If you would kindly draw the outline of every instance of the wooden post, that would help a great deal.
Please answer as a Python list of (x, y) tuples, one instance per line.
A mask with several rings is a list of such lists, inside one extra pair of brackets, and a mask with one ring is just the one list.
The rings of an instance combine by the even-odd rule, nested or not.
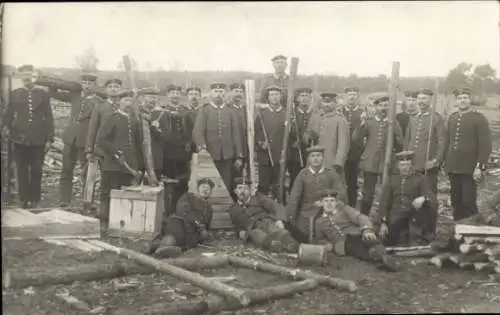
[(287, 101), (287, 106), (285, 122), (285, 127), (283, 141), (283, 145), (281, 153), (280, 164), (279, 189), (279, 194), (278, 198), (280, 203), (284, 204), (285, 190), (284, 184), (285, 186), (286, 163), (289, 137), (291, 128), (291, 123), (293, 107), (294, 106), (293, 97), (294, 93), (293, 92), (296, 79), (299, 59), (295, 57), (291, 57), (290, 76), (290, 81), (288, 86)]
[(426, 150), (425, 163), (424, 169), (424, 173), (426, 176), (428, 171), (427, 166), (427, 164), (429, 161), (430, 150), (432, 142), (432, 137), (434, 137), (433, 130), (434, 118), (436, 114), (437, 102), (439, 95), (439, 83), (438, 79), (436, 79), (435, 84), (435, 94), (433, 100), (430, 116), (429, 131)]
[(258, 173), (255, 164), (254, 131), (255, 103), (255, 80), (244, 80), (246, 95), (246, 124), (247, 128), (246, 130), (247, 136), (248, 154), (249, 172), (248, 176), (252, 183), (252, 194), (256, 193), (258, 181)]

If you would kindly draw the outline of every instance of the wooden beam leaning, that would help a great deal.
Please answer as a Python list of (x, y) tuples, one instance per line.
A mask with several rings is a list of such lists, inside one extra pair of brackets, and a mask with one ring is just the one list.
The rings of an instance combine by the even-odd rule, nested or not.
[(245, 109), (246, 111), (246, 126), (248, 153), (248, 161), (249, 165), (248, 169), (251, 174), (246, 174), (252, 183), (252, 192), (255, 192), (257, 190), (258, 178), (258, 174), (255, 163), (254, 133), (255, 107), (256, 104), (255, 99), (255, 80), (245, 80), (246, 105)]

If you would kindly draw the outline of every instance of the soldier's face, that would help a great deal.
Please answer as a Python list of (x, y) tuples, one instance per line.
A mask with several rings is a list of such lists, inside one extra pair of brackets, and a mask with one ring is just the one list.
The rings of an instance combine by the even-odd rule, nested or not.
[(198, 103), (201, 97), (201, 95), (199, 91), (197, 90), (190, 90), (188, 93), (188, 99), (190, 103)]
[(398, 164), (398, 168), (401, 174), (401, 175), (406, 176), (410, 174), (411, 169), (412, 165), (412, 161), (410, 160), (406, 160), (402, 161), (399, 161)]
[(274, 91), (269, 91), (268, 98), (269, 103), (272, 105), (276, 105), (280, 104), (281, 98), (281, 92), (273, 90)]
[(308, 162), (310, 166), (314, 167), (318, 167), (322, 166), (324, 154), (321, 152), (310, 152), (308, 156)]
[(121, 85), (115, 82), (111, 82), (113, 83), (109, 83), (106, 87), (107, 94), (111, 96), (115, 96), (121, 89)]
[(216, 88), (211, 90), (211, 98), (216, 101), (221, 102), (223, 101), (225, 93), (225, 90), (221, 88)]
[(354, 105), (352, 104), (354, 104), (358, 101), (359, 97), (359, 96), (358, 92), (354, 91), (350, 91), (346, 93), (347, 100), (348, 104)]
[(322, 200), (322, 204), (324, 212), (329, 213), (336, 212), (337, 200), (335, 197), (324, 197)]
[(172, 90), (168, 92), (167, 96), (170, 101), (175, 104), (177, 104), (179, 102), (180, 98), (180, 94), (181, 94), (179, 90)]
[(147, 95), (143, 95), (143, 102), (146, 108), (151, 109), (154, 107), (157, 101), (157, 95), (151, 95), (145, 94)]
[(249, 185), (241, 184), (235, 187), (234, 191), (239, 201), (247, 201), (249, 196), (251, 192), (250, 187)]
[(307, 93), (303, 92), (305, 93), (300, 93), (297, 98), (298, 101), (300, 106), (305, 107), (310, 105), (311, 101), (311, 94)]
[(421, 93), (417, 95), (417, 103), (421, 110), (426, 110), (429, 108), (431, 101), (431, 96), (426, 94)]
[(329, 112), (335, 109), (337, 104), (336, 103), (335, 99), (334, 99), (329, 98), (323, 101), (322, 102), (322, 107), (325, 112)]
[(416, 98), (410, 97), (406, 97), (405, 102), (406, 106), (406, 110), (412, 112), (416, 111), (418, 109), (417, 106), (417, 102)]
[(232, 96), (234, 101), (239, 102), (244, 98), (244, 90), (240, 88), (236, 88), (232, 90)]
[(81, 80), (80, 83), (82, 87), (84, 92), (90, 92), (96, 85), (96, 83), (92, 81), (85, 80)]
[(133, 103), (133, 98), (131, 97), (122, 97), (120, 100), (120, 109), (122, 109), (124, 111), (129, 111), (132, 109)]
[(459, 96), (458, 94), (456, 98), (457, 106), (460, 110), (464, 110), (468, 109), (471, 105), (471, 99), (470, 95), (466, 94), (460, 94)]
[(285, 72), (285, 71), (287, 67), (287, 61), (284, 59), (278, 59), (274, 61), (273, 62), (273, 68), (276, 70), (274, 71), (280, 73)]
[(375, 105), (375, 109), (377, 114), (383, 116), (387, 115), (387, 113), (389, 106), (389, 101), (382, 101)]
[(201, 197), (207, 199), (209, 198), (212, 192), (212, 187), (208, 184), (204, 183), (198, 186), (198, 192), (200, 196)]

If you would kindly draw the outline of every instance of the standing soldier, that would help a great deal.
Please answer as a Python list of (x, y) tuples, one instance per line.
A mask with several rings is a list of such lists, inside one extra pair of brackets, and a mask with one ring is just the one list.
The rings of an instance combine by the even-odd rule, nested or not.
[(360, 158), (363, 151), (363, 144), (357, 141), (357, 133), (361, 125), (363, 111), (359, 103), (359, 88), (355, 87), (349, 87), (344, 90), (347, 96), (347, 102), (343, 109), (343, 113), (349, 123), (350, 129), (350, 138), (351, 140), (350, 147), (346, 163), (344, 168), (345, 176), (345, 180), (347, 187), (347, 199), (349, 206), (356, 207), (358, 191), (358, 179)]
[(211, 93), (211, 100), (200, 108), (198, 112), (193, 133), (193, 138), (199, 152), (209, 152), (220, 175), (233, 200), (236, 200), (233, 190), (233, 171), (242, 167), (243, 163), (243, 151), (240, 132), (237, 115), (231, 107), (224, 103), (224, 97), (226, 90), (226, 84), (222, 83), (214, 83), (210, 85)]
[[(389, 121), (387, 116), (389, 104), (389, 96), (379, 96), (374, 100), (375, 110), (375, 114), (374, 118), (366, 120), (360, 127), (357, 141), (362, 142), (366, 137), (366, 145), (361, 158), (360, 167), (363, 171), (364, 175), (363, 188), (363, 195), (361, 203), (361, 213), (368, 216), (370, 212), (374, 198), (375, 188), (380, 175), (382, 174), (387, 143), (387, 134), (389, 125)], [(394, 143), (393, 152), (397, 148), (402, 146), (403, 141), (401, 128), (397, 122), (394, 122)], [(394, 162), (394, 155), (390, 160)]]
[(286, 111), (281, 102), (282, 94), (281, 88), (277, 86), (270, 86), (264, 93), (269, 104), (259, 109), (258, 116), (255, 122), (254, 130), (255, 134), (255, 146), (257, 153), (259, 178), (258, 191), (275, 199), (278, 195), (278, 188), (280, 167), (281, 151), (283, 146), (284, 130), (284, 126), (286, 118)]
[(269, 75), (265, 76), (261, 87), (260, 96), (260, 101), (264, 104), (268, 102), (267, 97), (267, 89), (272, 86), (276, 86), (280, 88), (282, 92), (283, 96), (281, 100), (282, 105), (286, 105), (287, 99), (287, 89), (289, 84), (290, 78), (286, 73), (287, 63), (287, 57), (281, 55), (277, 55), (271, 59), (274, 70), (274, 73)]
[(329, 92), (325, 92), (320, 94), (322, 106), (322, 114), (313, 116), (309, 124), (308, 130), (314, 143), (319, 145), (325, 148), (324, 163), (326, 168), (335, 169), (340, 176), (344, 176), (343, 170), (349, 150), (350, 142), (350, 135), (349, 124), (347, 120), (342, 114), (337, 111), (336, 105), (336, 93)]
[(186, 89), (186, 90), (188, 101), (186, 105), (187, 110), (191, 113), (192, 119), (194, 122), (196, 119), (196, 114), (200, 106), (201, 96), (202, 91), (201, 90), (198, 86), (192, 85)]
[(107, 230), (109, 222), (110, 198), (110, 193), (112, 189), (119, 189), (123, 186), (131, 185), (135, 179), (144, 168), (144, 157), (142, 153), (142, 132), (141, 123), (134, 113), (132, 92), (125, 91), (117, 95), (120, 99), (119, 108), (104, 121), (104, 125), (100, 129), (96, 141), (96, 145), (101, 149), (104, 155), (102, 166), (102, 173), (100, 199), (100, 221), (101, 231), (103, 234)]
[(294, 181), (301, 169), (305, 167), (306, 157), (306, 149), (309, 145), (309, 140), (307, 136), (308, 125), (312, 115), (312, 97), (311, 99), (312, 89), (306, 87), (295, 89), (295, 97), (294, 120), (293, 118), (290, 134), (290, 144), (289, 148), (287, 165), (290, 176), (290, 181), (289, 190), (291, 190)]
[(32, 75), (35, 68), (31, 65), (23, 65), (17, 70), (22, 78), (24, 86), (13, 91), (10, 100), (6, 115), (7, 132), (14, 148), (14, 158), (16, 163), (19, 192), (19, 200), (23, 208), (36, 208), (41, 198), (41, 190), (42, 168), (45, 155), (54, 139), (54, 123), (52, 110), (50, 104), (49, 94), (43, 90), (34, 86)]
[(72, 107), (70, 120), (66, 128), (62, 138), (64, 143), (63, 156), (63, 165), (60, 182), (60, 199), (61, 207), (66, 207), (71, 203), (73, 183), (73, 174), (76, 163), (78, 161), (82, 170), (81, 177), (84, 186), (87, 170), (87, 160), (85, 156), (85, 144), (88, 132), (90, 119), (94, 108), (105, 100), (96, 95), (96, 82), (97, 78), (96, 74), (84, 73), (80, 76), (81, 91), (72, 92), (60, 91), (56, 89), (50, 89), (49, 94), (51, 97), (61, 101), (70, 103)]
[(457, 103), (458, 111), (452, 114), (448, 121), (447, 144), (447, 148), (445, 164), (445, 169), (449, 176), (451, 185), (451, 200), (454, 220), (459, 220), (470, 216), (476, 214), (478, 210), (476, 202), (477, 194), (477, 189), (476, 182), (481, 180), (486, 169), (489, 156), (492, 150), (492, 141), (488, 121), (483, 114), (471, 109), (471, 90), (467, 88), (462, 88), (454, 91)]
[[(188, 183), (190, 176), (190, 163), (192, 151), (192, 141), (193, 123), (191, 113), (185, 107), (180, 105), (180, 99), (182, 87), (174, 85), (168, 85), (167, 92), (168, 102), (164, 109), (165, 111), (161, 118), (159, 123), (165, 133), (163, 147), (163, 175), (171, 179), (177, 179), (179, 182), (173, 192), (171, 208), (166, 204), (167, 209), (173, 209), (181, 196), (188, 191)], [(165, 194), (165, 198), (170, 197)]]
[(411, 91), (407, 91), (403, 94), (405, 94), (405, 101), (403, 104), (403, 111), (396, 115), (396, 120), (399, 124), (401, 128), (403, 133), (404, 138), (406, 134), (407, 125), (408, 127), (410, 120), (418, 114), (418, 107), (416, 102), (417, 96), (417, 92)]
[(240, 128), (240, 133), (242, 146), (243, 156), (243, 164), (241, 168), (235, 170), (234, 178), (243, 178), (244, 169), (246, 169), (247, 175), (247, 179), (249, 175), (248, 146), (247, 133), (247, 116), (245, 106), (243, 100), (245, 96), (245, 87), (243, 83), (232, 83), (229, 87), (231, 94), (231, 104), (237, 116), (238, 120), (238, 125)]

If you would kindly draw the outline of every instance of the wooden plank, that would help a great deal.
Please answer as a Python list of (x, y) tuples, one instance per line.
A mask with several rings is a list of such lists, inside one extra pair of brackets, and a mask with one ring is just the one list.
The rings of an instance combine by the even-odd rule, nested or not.
[(456, 234), (465, 235), (485, 235), (500, 236), (500, 227), (484, 226), (465, 225), (463, 224), (456, 224), (455, 228), (455, 232)]

